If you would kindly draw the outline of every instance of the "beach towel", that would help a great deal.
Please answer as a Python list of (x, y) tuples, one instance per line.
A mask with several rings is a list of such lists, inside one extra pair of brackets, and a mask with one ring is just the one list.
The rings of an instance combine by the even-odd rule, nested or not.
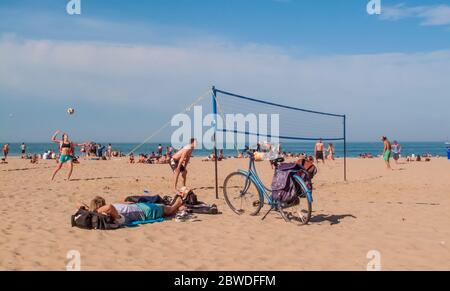
[(135, 227), (141, 225), (150, 224), (159, 222), (163, 222), (165, 219), (166, 218), (158, 218), (158, 219), (142, 221), (135, 221), (130, 223), (125, 226), (130, 227)]

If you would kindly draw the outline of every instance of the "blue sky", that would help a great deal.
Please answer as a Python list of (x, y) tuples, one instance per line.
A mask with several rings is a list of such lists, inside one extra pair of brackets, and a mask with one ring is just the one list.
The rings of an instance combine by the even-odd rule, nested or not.
[[(349, 118), (349, 139), (368, 141), (385, 134), (400, 140), (442, 140), (450, 136), (449, 92), (450, 58), (450, 1), (382, 1), (382, 15), (367, 15), (366, 0), (317, 1), (273, 0), (153, 0), (149, 1), (127, 0), (81, 0), (83, 14), (71, 16), (64, 11), (68, 0), (1, 0), (0, 5), (0, 141), (46, 141), (53, 130), (60, 128), (69, 132), (78, 140), (127, 141), (141, 141), (213, 84), (229, 90), (301, 107), (347, 114)], [(64, 112), (68, 105), (77, 108), (77, 115), (69, 119)]]

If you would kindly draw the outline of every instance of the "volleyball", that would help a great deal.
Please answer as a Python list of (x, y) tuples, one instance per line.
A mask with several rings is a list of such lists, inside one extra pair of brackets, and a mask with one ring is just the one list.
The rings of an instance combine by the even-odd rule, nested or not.
[(73, 115), (75, 112), (76, 111), (72, 108), (68, 108), (67, 111), (67, 112), (69, 115)]

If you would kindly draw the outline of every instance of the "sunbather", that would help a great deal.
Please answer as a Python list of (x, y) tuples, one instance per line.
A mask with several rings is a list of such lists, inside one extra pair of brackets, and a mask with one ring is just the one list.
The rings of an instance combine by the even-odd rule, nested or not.
[(114, 220), (116, 224), (125, 225), (138, 221), (144, 221), (160, 219), (160, 218), (172, 216), (180, 210), (184, 210), (183, 202), (183, 198), (188, 194), (184, 192), (179, 192), (179, 195), (176, 196), (172, 205), (165, 205), (150, 203), (135, 203), (123, 202), (111, 204), (106, 204), (105, 199), (99, 196), (95, 197), (91, 202), (89, 206), (82, 204), (85, 208), (91, 211), (103, 214), (110, 215)]

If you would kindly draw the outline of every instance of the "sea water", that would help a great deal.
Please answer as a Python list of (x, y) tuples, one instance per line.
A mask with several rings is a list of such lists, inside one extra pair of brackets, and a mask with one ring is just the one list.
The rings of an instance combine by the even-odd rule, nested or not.
[[(447, 147), (444, 142), (400, 142), (403, 156), (414, 154), (419, 155), (429, 153), (433, 155), (447, 156)], [(375, 156), (382, 153), (384, 145), (380, 142), (347, 142), (347, 157), (357, 157), (361, 154), (366, 153), (370, 153)], [(282, 150), (286, 152), (305, 153), (312, 156), (314, 152), (314, 142), (298, 142), (296, 143), (290, 142), (288, 143), (282, 143)], [(27, 143), (27, 154), (41, 154), (49, 150), (58, 152), (60, 146), (55, 143)], [(112, 143), (113, 150), (127, 154), (139, 144), (137, 143)], [(148, 154), (154, 152), (156, 153), (159, 143), (147, 143), (134, 152), (136, 156), (141, 153)], [(10, 156), (20, 156), (21, 152), (20, 143), (10, 143)], [(342, 157), (344, 152), (343, 143), (334, 143), (337, 157)], [(194, 156), (207, 156), (211, 154), (211, 150), (202, 149), (194, 150)], [(223, 151), (225, 156), (235, 156), (239, 153), (237, 149), (228, 149)], [(171, 144), (166, 142), (160, 142), (164, 148), (163, 153), (165, 153), (165, 148)], [(81, 155), (79, 146), (76, 151), (77, 155)], [(106, 146), (110, 143), (101, 143), (102, 145)], [(328, 147), (326, 141), (324, 146)]]

